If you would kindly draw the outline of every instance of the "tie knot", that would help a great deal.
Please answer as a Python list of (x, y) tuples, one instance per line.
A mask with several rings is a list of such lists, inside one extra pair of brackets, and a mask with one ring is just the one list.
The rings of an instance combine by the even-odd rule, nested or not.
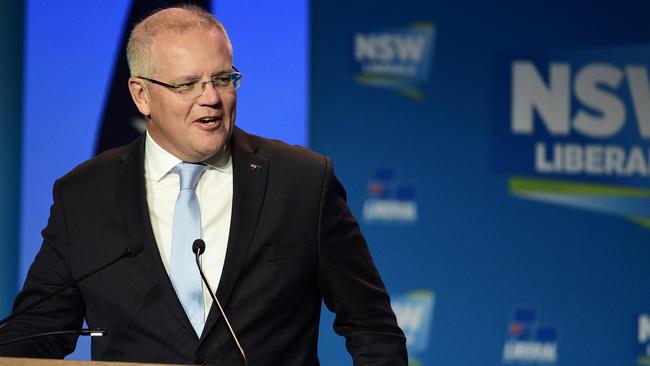
[(202, 173), (208, 167), (203, 164), (198, 164), (182, 162), (175, 166), (175, 171), (180, 177), (180, 190), (187, 189), (194, 190)]

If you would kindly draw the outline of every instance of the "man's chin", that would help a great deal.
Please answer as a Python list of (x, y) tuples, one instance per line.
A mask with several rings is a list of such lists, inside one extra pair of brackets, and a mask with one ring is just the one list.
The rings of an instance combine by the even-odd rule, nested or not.
[(196, 151), (197, 158), (199, 158), (198, 162), (199, 161), (203, 161), (214, 158), (219, 157), (224, 154), (227, 150), (226, 145), (222, 143), (222, 144), (217, 145), (218, 147), (213, 146), (208, 148), (200, 149)]

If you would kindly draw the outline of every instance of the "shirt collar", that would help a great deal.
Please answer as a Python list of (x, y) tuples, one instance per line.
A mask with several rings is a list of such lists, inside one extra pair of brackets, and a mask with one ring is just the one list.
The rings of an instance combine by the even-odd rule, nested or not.
[[(182, 161), (158, 145), (146, 130), (145, 157), (145, 162), (149, 169), (150, 177), (157, 182), (167, 175), (174, 167)], [(232, 174), (232, 162), (230, 150), (226, 149), (224, 153), (218, 154), (202, 162), (210, 168), (228, 174)]]

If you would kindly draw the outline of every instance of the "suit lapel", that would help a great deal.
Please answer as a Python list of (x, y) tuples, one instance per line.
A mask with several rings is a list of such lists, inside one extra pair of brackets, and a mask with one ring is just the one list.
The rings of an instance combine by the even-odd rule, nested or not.
[(174, 315), (187, 329), (191, 334), (195, 333), (177, 297), (163, 264), (152, 230), (146, 197), (144, 170), (144, 148), (145, 141), (144, 134), (130, 145), (126, 153), (122, 158), (124, 165), (116, 180), (115, 185), (117, 200), (122, 213), (132, 246), (138, 243), (144, 244), (144, 249), (138, 258), (143, 262), (147, 272), (155, 287), (165, 303)]
[[(241, 271), (245, 264), (257, 224), (266, 189), (269, 166), (268, 160), (255, 154), (257, 147), (243, 131), (235, 129), (232, 140), (233, 190), (232, 216), (225, 261), (216, 296), (225, 310)], [(205, 339), (210, 330), (215, 326), (216, 322), (221, 315), (214, 303), (208, 316), (202, 339)]]

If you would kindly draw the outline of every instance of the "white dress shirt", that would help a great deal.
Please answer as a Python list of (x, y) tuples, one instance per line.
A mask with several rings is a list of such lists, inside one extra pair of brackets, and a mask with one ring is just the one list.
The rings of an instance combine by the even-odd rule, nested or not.
[[(201, 258), (201, 264), (211, 288), (216, 291), (220, 280), (225, 258), (231, 218), (233, 189), (232, 161), (229, 153), (219, 155), (204, 162), (208, 167), (198, 181), (196, 192), (200, 206), (202, 237), (206, 244), (206, 249)], [(146, 197), (153, 231), (162, 260), (169, 276), (170, 269), (172, 226), (174, 209), (179, 192), (180, 181), (178, 175), (171, 170), (182, 161), (169, 153), (156, 143), (147, 131), (146, 135), (144, 168), (145, 172)], [(205, 309), (204, 318), (208, 315), (212, 300), (206, 286), (203, 286), (204, 304)], [(187, 250), (191, 250), (192, 243), (188, 243)]]

